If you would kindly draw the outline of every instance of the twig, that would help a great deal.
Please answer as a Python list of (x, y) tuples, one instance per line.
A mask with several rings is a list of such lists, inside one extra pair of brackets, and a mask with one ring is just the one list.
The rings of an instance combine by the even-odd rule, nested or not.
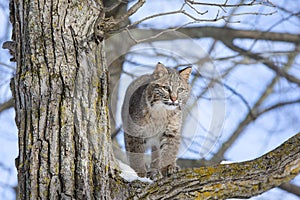
[(14, 102), (12, 98), (7, 101), (1, 104), (0, 105), (0, 112), (1, 112), (14, 106)]
[(146, 1), (147, 0), (140, 0), (131, 7), (129, 9), (126, 14), (119, 18), (114, 20), (115, 25), (117, 25), (126, 20), (132, 15), (138, 11), (138, 9), (142, 7)]
[[(191, 4), (197, 5), (208, 6), (227, 7), (234, 7), (249, 6), (253, 6), (260, 5), (269, 6), (261, 2), (256, 3), (255, 4), (256, 0), (253, 0), (249, 3), (230, 4), (227, 4), (228, 0), (226, 0), (226, 2), (222, 4), (214, 3), (209, 3), (197, 2), (193, 0), (185, 0), (185, 2), (187, 2)], [(270, 8), (271, 7), (276, 7), (273, 4), (269, 3)]]
[(104, 10), (106, 12), (111, 12), (112, 11), (116, 8), (123, 2), (126, 2), (122, 0), (117, 0), (117, 2), (112, 5), (108, 7), (105, 7)]
[(245, 98), (239, 93), (234, 89), (227, 84), (225, 83), (221, 83), (223, 86), (239, 98), (244, 104), (247, 107), (248, 111), (248, 112), (253, 119), (255, 119), (254, 113), (253, 113), (251, 108), (249, 104)]
[(300, 103), (300, 99), (295, 99), (297, 100), (294, 100), (283, 102), (278, 103), (269, 107), (264, 109), (264, 110), (261, 111), (256, 114), (257, 116), (260, 115), (264, 114), (265, 113), (275, 109), (281, 107), (288, 105)]
[(281, 76), (286, 78), (289, 81), (295, 83), (300, 86), (300, 80), (296, 77), (288, 73), (284, 70), (276, 65), (271, 61), (270, 60), (259, 55), (246, 50), (233, 44), (233, 43), (234, 42), (230, 41), (223, 40), (223, 43), (228, 47), (233, 50), (238, 52), (243, 55), (258, 61), (260, 61), (266, 66), (277, 74)]
[(2, 62), (0, 62), (0, 66), (1, 65), (11, 70), (15, 70), (14, 71), (16, 70), (15, 67), (12, 66), (4, 63)]

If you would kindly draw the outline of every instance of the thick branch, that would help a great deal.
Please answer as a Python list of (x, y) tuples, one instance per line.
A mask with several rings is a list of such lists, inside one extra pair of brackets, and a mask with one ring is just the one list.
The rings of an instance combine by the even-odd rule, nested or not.
[[(250, 161), (238, 163), (210, 166), (212, 167), (191, 168), (185, 169), (151, 184), (138, 193), (141, 193), (137, 196), (141, 199), (173, 199), (174, 197), (187, 198), (210, 199), (241, 198), (248, 198), (262, 193), (281, 184), (289, 181), (300, 173), (300, 132), (274, 150), (256, 159)], [(135, 192), (139, 191), (137, 188)]]
[[(223, 41), (225, 40), (230, 41), (233, 39), (250, 39), (261, 40), (278, 41), (283, 42), (298, 43), (300, 40), (300, 35), (298, 34), (281, 33), (273, 32), (265, 32), (253, 30), (242, 30), (225, 27), (204, 26), (202, 27), (188, 27), (175, 29), (178, 31), (192, 38), (197, 38), (210, 37), (219, 40)], [(167, 30), (154, 29), (156, 30), (146, 30), (140, 29), (141, 34), (148, 34), (152, 36), (154, 35), (152, 34), (158, 34)], [(159, 36), (158, 40), (163, 40), (164, 38)], [(169, 40), (171, 38), (165, 38)], [(176, 36), (179, 37), (181, 36)]]
[(285, 183), (281, 185), (280, 184), (279, 188), (286, 191), (291, 193), (300, 197), (300, 187), (296, 185), (289, 183)]
[(300, 36), (296, 34), (283, 33), (271, 32), (267, 32), (252, 30), (242, 30), (225, 27), (219, 27), (208, 26), (204, 27), (198, 27), (182, 28), (177, 31), (179, 31), (193, 38), (210, 37), (212, 37), (218, 40), (230, 39), (234, 39), (238, 38), (243, 39), (250, 39), (263, 40), (278, 41), (285, 42), (298, 43), (300, 39)]

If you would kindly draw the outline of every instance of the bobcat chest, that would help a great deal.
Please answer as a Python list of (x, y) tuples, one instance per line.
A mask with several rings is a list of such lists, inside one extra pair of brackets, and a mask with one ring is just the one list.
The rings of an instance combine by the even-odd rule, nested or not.
[(162, 107), (160, 106), (155, 106), (148, 110), (147, 121), (148, 122), (146, 126), (144, 128), (144, 134), (145, 132), (148, 137), (157, 137), (159, 138), (163, 132), (165, 132), (167, 125), (169, 122), (168, 115), (168, 111)]

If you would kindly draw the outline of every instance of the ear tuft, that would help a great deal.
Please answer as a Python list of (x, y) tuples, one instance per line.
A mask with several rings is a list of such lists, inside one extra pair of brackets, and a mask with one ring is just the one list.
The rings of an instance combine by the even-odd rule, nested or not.
[(154, 73), (153, 73), (155, 78), (159, 78), (168, 73), (168, 70), (167, 69), (162, 63), (158, 62), (154, 71)]
[(180, 76), (187, 81), (189, 80), (190, 75), (192, 71), (192, 67), (188, 67), (184, 69), (179, 71)]

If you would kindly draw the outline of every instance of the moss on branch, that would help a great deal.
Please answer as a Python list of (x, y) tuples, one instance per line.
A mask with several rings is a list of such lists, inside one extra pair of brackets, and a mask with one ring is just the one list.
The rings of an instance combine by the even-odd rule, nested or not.
[(132, 194), (140, 199), (163, 199), (184, 198), (207, 199), (245, 198), (248, 198), (257, 195), (291, 180), (300, 173), (300, 132), (272, 151), (256, 159), (244, 162), (228, 164), (222, 164), (206, 167), (184, 169), (176, 173), (148, 185), (141, 184), (144, 189), (137, 188), (133, 189)]

